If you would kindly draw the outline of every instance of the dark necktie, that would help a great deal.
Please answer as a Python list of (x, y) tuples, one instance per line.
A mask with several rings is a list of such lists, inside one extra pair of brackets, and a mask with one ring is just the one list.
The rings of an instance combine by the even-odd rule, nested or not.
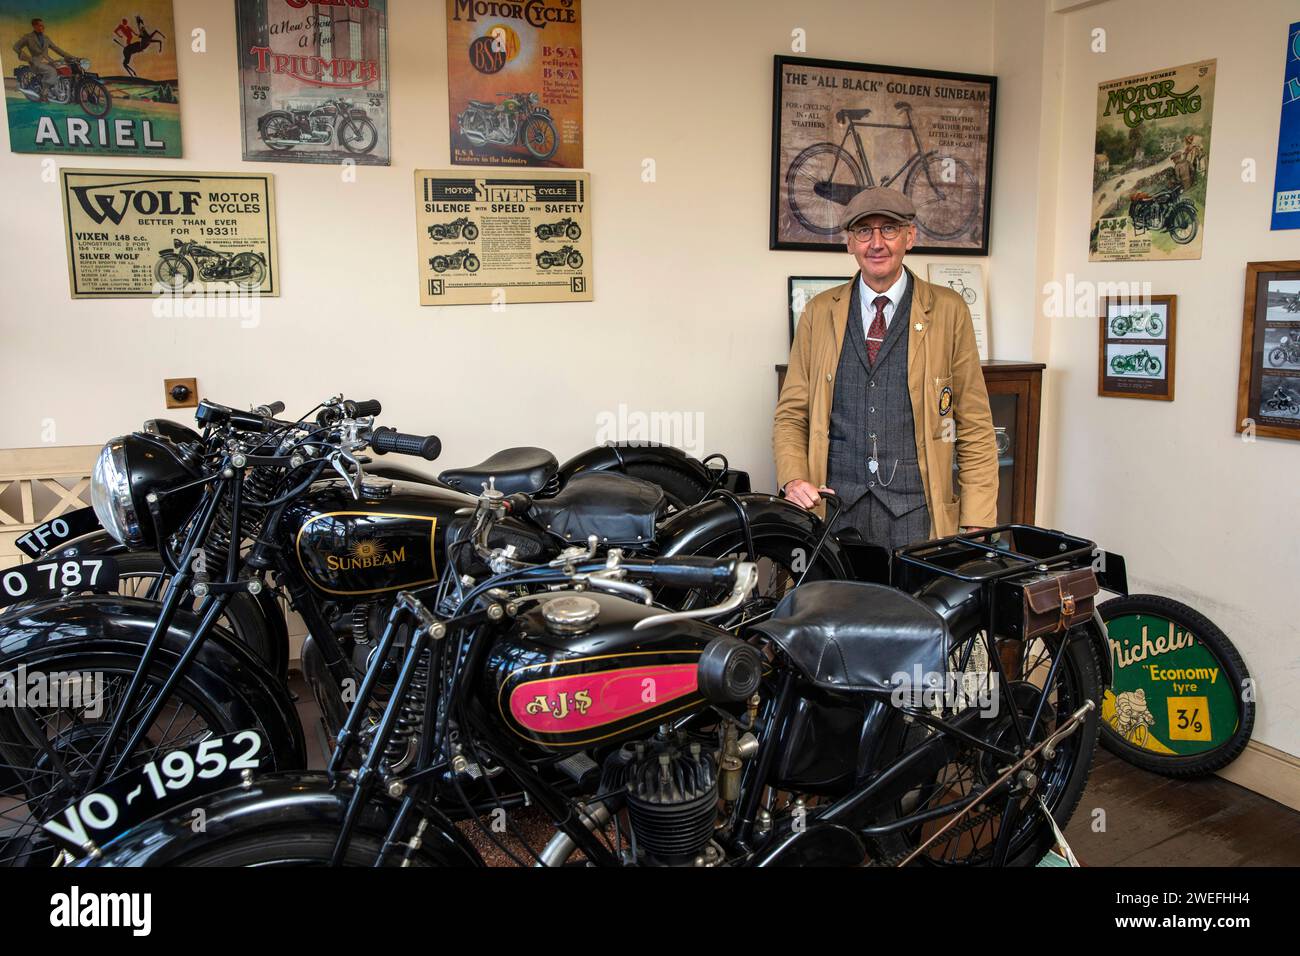
[(881, 295), (872, 300), (876, 310), (876, 314), (867, 332), (866, 342), (869, 362), (874, 365), (887, 330), (884, 309), (890, 300), (887, 296)]

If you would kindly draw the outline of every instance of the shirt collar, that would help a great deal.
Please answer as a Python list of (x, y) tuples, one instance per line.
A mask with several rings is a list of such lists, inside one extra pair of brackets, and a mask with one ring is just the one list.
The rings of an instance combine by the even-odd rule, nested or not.
[[(890, 300), (889, 309), (891, 315), (897, 308), (907, 288), (908, 280), (908, 269), (904, 268), (895, 283), (883, 293)], [(861, 273), (858, 274), (859, 294), (863, 310), (867, 309), (879, 294), (866, 285)]]

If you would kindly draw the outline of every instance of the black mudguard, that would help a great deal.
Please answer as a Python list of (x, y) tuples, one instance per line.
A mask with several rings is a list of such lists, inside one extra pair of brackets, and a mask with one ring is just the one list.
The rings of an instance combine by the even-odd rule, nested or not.
[[(655, 539), (661, 556), (707, 554), (710, 546), (717, 541), (744, 542), (744, 521), (729, 498), (713, 498), (673, 515), (658, 528)], [(815, 515), (783, 499), (769, 495), (752, 493), (733, 496), (739, 502), (755, 539), (787, 538), (793, 546), (805, 548), (807, 558), (811, 556), (825, 529), (824, 523)], [(852, 566), (843, 548), (834, 535), (828, 535), (817, 560), (825, 566), (835, 578), (852, 579)]]
[[(616, 442), (590, 448), (562, 464), (559, 471), (561, 485), (566, 484), (576, 475), (586, 471), (610, 471), (625, 472), (630, 464), (653, 463), (676, 471), (701, 483), (707, 488), (712, 487), (717, 474), (702, 462), (674, 446), (643, 442)], [(730, 490), (749, 491), (748, 473), (730, 470), (722, 486)]]
[(95, 530), (68, 540), (43, 554), (40, 559), (55, 558), (66, 554), (115, 556), (129, 553), (129, 549), (120, 543), (101, 527)]
[[(158, 615), (158, 604), (141, 599), (104, 595), (87, 595), (17, 607), (0, 617), (0, 668), (9, 668), (28, 654), (76, 655), (83, 661), (92, 661), (95, 656), (141, 655)], [(251, 729), (260, 725), (278, 769), (291, 770), (307, 766), (303, 729), (285, 684), (269, 671), (264, 663), (224, 628), (214, 627), (190, 666), (190, 675), (229, 710), (234, 720)], [(179, 611), (157, 656), (158, 667), (173, 667), (199, 620), (191, 613)]]
[[(293, 772), (261, 775), (248, 787), (238, 786), (206, 796), (138, 826), (105, 845), (99, 860), (82, 859), (77, 866), (181, 866), (190, 855), (236, 834), (272, 831), (283, 828), (318, 826), (338, 830), (352, 790), (346, 787), (330, 788), (326, 774), (318, 772)], [(481, 857), (465, 836), (438, 811), (425, 807), (415, 812), (427, 820), (417, 855), (429, 864), (444, 866), (483, 866)], [(386, 834), (398, 803), (379, 792), (365, 804), (356, 825), (359, 832), (381, 838)], [(193, 831), (194, 809), (201, 807), (206, 817), (203, 832)]]

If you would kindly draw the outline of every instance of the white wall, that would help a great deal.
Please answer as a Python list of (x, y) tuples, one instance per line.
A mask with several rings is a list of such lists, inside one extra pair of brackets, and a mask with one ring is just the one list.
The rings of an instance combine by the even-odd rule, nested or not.
[[(1044, 521), (1094, 537), (1109, 549), (1125, 554), (1134, 588), (1185, 600), (1216, 621), (1239, 647), (1259, 687), (1255, 740), (1300, 755), (1300, 644), (1295, 631), (1300, 565), (1300, 499), (1296, 483), (1300, 443), (1266, 439), (1246, 444), (1234, 432), (1245, 262), (1300, 258), (1300, 233), (1268, 231), (1287, 25), (1300, 17), (1296, 4), (1277, 0), (1225, 4), (1211, 0), (1124, 0), (1081, 9), (1064, 15), (1064, 71), (1059, 178), (1054, 241), (1056, 281), (1150, 282), (1152, 294), (1177, 294), (1177, 389), (1174, 403), (1101, 398), (1096, 395), (1098, 324), (1094, 317), (1051, 319), (1049, 403), (1046, 411), (1044, 455), (1052, 475), (1043, 491)], [(1106, 80), (1207, 58), (1218, 58), (1203, 254), (1201, 261), (1118, 264), (1089, 263), (1087, 247), (1097, 83)], [(1090, 52), (1091, 30), (1106, 29), (1105, 54)], [(1242, 182), (1242, 161), (1255, 160), (1258, 180)]]

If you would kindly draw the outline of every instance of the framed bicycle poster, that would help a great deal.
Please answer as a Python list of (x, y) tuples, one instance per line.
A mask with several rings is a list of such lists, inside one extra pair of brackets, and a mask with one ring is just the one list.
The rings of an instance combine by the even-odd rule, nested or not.
[(1239, 434), (1250, 428), (1257, 436), (1300, 440), (1300, 261), (1248, 262), (1246, 272), (1236, 430)]
[(860, 190), (875, 185), (899, 189), (916, 204), (919, 235), (913, 253), (987, 255), (988, 244), (996, 77), (795, 57), (774, 56), (774, 76), (770, 248), (842, 252), (846, 247), (840, 220), (846, 206)]

